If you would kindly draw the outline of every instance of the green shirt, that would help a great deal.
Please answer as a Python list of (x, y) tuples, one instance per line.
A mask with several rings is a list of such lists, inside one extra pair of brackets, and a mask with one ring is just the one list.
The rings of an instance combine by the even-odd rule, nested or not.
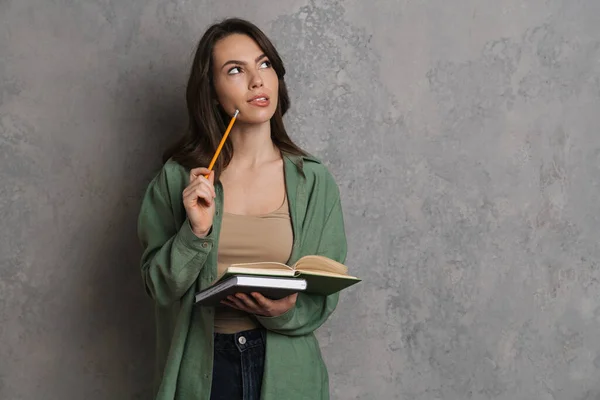
[[(209, 400), (212, 380), (214, 308), (194, 306), (194, 296), (197, 291), (206, 287), (217, 277), (217, 251), (223, 211), (223, 191), (220, 183), (215, 184), (216, 208), (212, 230), (206, 238), (199, 238), (193, 234), (182, 201), (182, 193), (189, 181), (189, 170), (170, 160), (149, 184), (142, 202), (138, 223), (138, 234), (143, 247), (141, 270), (146, 290), (155, 302), (156, 334), (156, 384), (157, 400)], [(267, 329), (266, 354), (261, 400), (309, 400), (329, 399), (328, 375), (314, 331), (323, 324), (336, 308), (339, 295), (322, 296), (300, 293), (295, 306), (283, 315), (275, 317), (258, 317), (258, 321)], [(323, 255), (344, 263), (347, 249), (343, 218), (338, 187), (326, 167), (313, 157), (284, 155), (285, 180), (294, 238), (289, 265), (305, 255)]]

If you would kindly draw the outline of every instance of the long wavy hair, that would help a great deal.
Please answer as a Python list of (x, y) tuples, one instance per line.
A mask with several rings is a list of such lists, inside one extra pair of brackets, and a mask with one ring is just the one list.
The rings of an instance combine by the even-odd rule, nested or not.
[[(187, 129), (179, 140), (163, 154), (163, 163), (171, 159), (188, 168), (207, 167), (214, 154), (223, 135), (230, 118), (216, 101), (217, 98), (213, 80), (213, 52), (216, 42), (232, 34), (244, 34), (253, 39), (268, 58), (278, 77), (279, 84), (277, 108), (270, 122), (272, 140), (282, 153), (301, 155), (308, 154), (290, 139), (284, 126), (283, 117), (291, 105), (284, 79), (286, 73), (282, 60), (271, 41), (257, 26), (247, 21), (236, 18), (230, 18), (210, 26), (199, 41), (192, 65), (186, 90), (186, 97), (189, 120)], [(227, 140), (214, 166), (216, 181), (233, 156), (233, 145)]]

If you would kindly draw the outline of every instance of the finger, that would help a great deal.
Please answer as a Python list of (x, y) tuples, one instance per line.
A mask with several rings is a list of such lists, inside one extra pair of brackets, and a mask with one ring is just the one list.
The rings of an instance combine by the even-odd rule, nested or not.
[(197, 182), (199, 183), (194, 183), (189, 186), (185, 189), (184, 188), (183, 195), (184, 197), (194, 193), (197, 193), (198, 190), (204, 190), (208, 192), (206, 193), (209, 193), (211, 197), (215, 198), (216, 197), (215, 192), (213, 187), (209, 186), (211, 184), (207, 183), (209, 182), (203, 183)]
[(202, 186), (204, 186), (208, 188), (215, 198), (216, 194), (214, 186), (212, 182), (208, 179), (203, 176), (198, 176), (194, 181), (190, 182), (190, 183), (186, 189), (188, 189), (192, 190), (197, 187)]
[[(215, 188), (206, 180), (206, 182), (202, 182), (194, 183), (191, 184), (183, 190), (182, 196), (185, 198), (189, 198), (189, 196), (197, 196), (197, 194), (193, 194), (199, 189), (203, 189), (208, 191), (213, 199), (216, 198)], [(206, 178), (201, 178), (204, 179)]]
[(203, 199), (209, 207), (211, 205), (214, 199), (213, 195), (212, 194), (207, 188), (203, 187), (200, 187), (196, 189), (195, 194), (199, 199)]
[(244, 303), (239, 299), (235, 296), (229, 296), (228, 295), (227, 300), (235, 306), (234, 308), (247, 312), (251, 313), (251, 310), (248, 310)]
[(207, 175), (210, 171), (208, 168), (202, 167), (197, 167), (199, 168), (195, 168), (191, 169), (190, 174), (190, 182), (201, 176)]
[(215, 177), (214, 171), (211, 171), (209, 175), (208, 180), (210, 181), (211, 185), (214, 185), (214, 175)]
[(268, 310), (272, 308), (274, 304), (273, 305), (273, 300), (271, 300), (267, 298), (260, 293), (256, 292), (252, 292), (251, 294), (255, 302), (261, 307), (266, 310)]
[(206, 187), (211, 192), (214, 197), (216, 197), (216, 194), (214, 186), (212, 182), (204, 177), (199, 177), (196, 182), (198, 186)]
[(190, 182), (188, 186), (188, 187), (192, 187), (196, 185), (201, 183), (205, 184), (209, 187), (214, 187), (214, 185), (209, 179), (202, 175), (199, 175), (191, 181)]
[(208, 193), (202, 193), (192, 192), (183, 198), (183, 205), (189, 208), (200, 207), (204, 208), (209, 209), (213, 206), (214, 200)]
[(188, 191), (184, 196), (184, 200), (186, 204), (193, 205), (200, 199), (204, 202), (209, 206), (211, 205), (214, 198), (208, 190), (207, 188), (201, 187), (193, 190)]
[(291, 304), (291, 305), (295, 304), (297, 299), (298, 293), (294, 293), (290, 295), (289, 295), (278, 300), (271, 300), (267, 298), (265, 298), (266, 301), (271, 302), (272, 306), (276, 306), (281, 303), (287, 304)]
[(257, 303), (250, 297), (245, 294), (241, 293), (237, 293), (239, 294), (236, 294), (236, 297), (242, 301), (244, 305), (250, 309), (254, 310), (258, 310), (259, 308)]
[(227, 300), (222, 300), (221, 303), (222, 304), (235, 309), (240, 310), (240, 308), (238, 307), (233, 303)]

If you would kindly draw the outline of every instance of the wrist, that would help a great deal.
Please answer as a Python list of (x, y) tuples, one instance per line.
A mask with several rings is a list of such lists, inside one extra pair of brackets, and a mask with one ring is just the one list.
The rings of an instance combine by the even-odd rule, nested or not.
[(211, 229), (211, 227), (207, 228), (209, 229), (204, 230), (192, 227), (192, 232), (199, 238), (205, 238), (210, 233)]

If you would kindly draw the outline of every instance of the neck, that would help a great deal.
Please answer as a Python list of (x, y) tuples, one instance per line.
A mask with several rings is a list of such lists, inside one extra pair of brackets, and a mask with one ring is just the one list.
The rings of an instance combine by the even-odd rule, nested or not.
[(230, 164), (240, 167), (247, 168), (255, 167), (280, 157), (280, 153), (278, 147), (272, 142), (271, 135), (270, 122), (268, 121), (262, 124), (236, 124), (232, 129), (229, 136), (234, 150), (234, 155)]

